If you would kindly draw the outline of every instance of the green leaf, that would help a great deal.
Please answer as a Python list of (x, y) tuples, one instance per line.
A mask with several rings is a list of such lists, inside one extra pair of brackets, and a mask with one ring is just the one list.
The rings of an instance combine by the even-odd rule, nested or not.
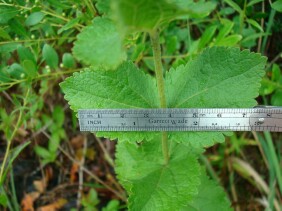
[(170, 159), (168, 165), (164, 164), (164, 160), (161, 147), (161, 143), (160, 138), (150, 142), (143, 142), (139, 145), (126, 142), (118, 142), (117, 146), (116, 161), (116, 171), (121, 183), (125, 188), (129, 195), (128, 203), (130, 210), (152, 210), (157, 211), (174, 210), (178, 210), (182, 207), (197, 194), (197, 189), (200, 183), (199, 179), (200, 173), (200, 169), (196, 156), (191, 147), (187, 147), (181, 144), (170, 142)]
[(14, 17), (19, 13), (18, 9), (16, 7), (4, 6), (1, 5), (0, 8), (0, 24), (7, 24), (8, 21)]
[(282, 91), (280, 90), (276, 90), (274, 94), (272, 95), (271, 100), (271, 105), (276, 106), (282, 106)]
[(188, 205), (183, 208), (182, 207), (182, 211), (187, 211), (185, 210), (194, 211), (231, 211), (230, 204), (226, 194), (222, 188), (216, 184), (216, 182), (209, 179), (204, 171), (202, 171), (202, 174), (200, 178), (201, 180), (201, 184), (198, 188), (199, 192)]
[(55, 123), (57, 127), (62, 127), (62, 126), (64, 122), (65, 117), (64, 110), (61, 106), (55, 106), (52, 114), (52, 118)]
[(6, 40), (11, 40), (11, 38), (9, 34), (2, 28), (0, 26), (0, 38), (2, 38)]
[(26, 141), (26, 142), (12, 149), (9, 153), (9, 155), (7, 161), (7, 166), (5, 168), (3, 176), (0, 181), (0, 188), (5, 180), (7, 174), (10, 169), (11, 168), (14, 161), (26, 146), (30, 144), (30, 141)]
[(215, 44), (218, 46), (232, 47), (234, 46), (242, 39), (242, 35), (237, 34), (233, 34), (233, 35), (228, 36), (222, 39)]
[(181, 66), (176, 69), (171, 69), (166, 77), (166, 85), (167, 101), (168, 107), (175, 108), (206, 108), (243, 107), (252, 107), (256, 104), (255, 97), (257, 97), (261, 79), (264, 74), (263, 70), (267, 59), (258, 54), (245, 50), (241, 51), (237, 48), (214, 47), (204, 50), (202, 54), (185, 66)]
[(69, 29), (74, 28), (75, 25), (79, 23), (80, 19), (81, 18), (75, 18), (66, 23), (63, 27), (58, 30), (58, 34), (60, 34), (65, 31)]
[(122, 38), (121, 40), (120, 34), (117, 30), (115, 24), (110, 20), (106, 18), (95, 18), (92, 25), (85, 27), (82, 32), (78, 36), (78, 40), (75, 42), (73, 50), (74, 56), (78, 59), (89, 65), (101, 66), (105, 69), (110, 69), (114, 68), (120, 64), (126, 59), (126, 55), (123, 49), (122, 42)]
[(54, 48), (51, 46), (47, 44), (45, 44), (43, 48), (42, 57), (43, 55), (44, 60), (45, 60), (47, 65), (48, 65), (52, 68), (56, 68), (58, 67), (59, 59), (58, 55)]
[(281, 71), (279, 65), (274, 63), (272, 66), (272, 71), (271, 80), (276, 82), (280, 82), (279, 81), (281, 77)]
[(251, 19), (247, 19), (247, 22), (259, 30), (259, 31), (264, 32), (264, 31), (260, 24), (255, 21), (256, 20)]
[(34, 149), (37, 155), (38, 155), (44, 159), (50, 159), (52, 156), (50, 152), (46, 149), (40, 146), (35, 146)]
[[(59, 131), (52, 131), (53, 134), (52, 135), (48, 143), (48, 149), (49, 153), (53, 156), (54, 154), (55, 156), (58, 149), (60, 142), (60, 138), (58, 132)], [(59, 128), (58, 130), (60, 130)]]
[(0, 190), (0, 205), (6, 207), (7, 207), (8, 203), (8, 199), (9, 200), (6, 194), (3, 189), (3, 187), (1, 187)]
[(117, 200), (111, 200), (107, 205), (107, 206), (102, 208), (102, 211), (117, 211), (119, 210), (120, 202)]
[(63, 62), (64, 67), (68, 68), (72, 68), (75, 67), (75, 61), (72, 55), (73, 54), (68, 53), (64, 53), (63, 56), (62, 60)]
[[(241, 51), (237, 48), (214, 47), (204, 50), (204, 52), (185, 66), (180, 66), (176, 69), (171, 69), (166, 76), (166, 94), (168, 107), (173, 108), (230, 108), (235, 107), (240, 108), (245, 107), (247, 108), (252, 107), (257, 104), (254, 99), (258, 94), (261, 79), (264, 74), (263, 70), (267, 59), (259, 54), (251, 53), (247, 50)], [(201, 145), (208, 146), (212, 145), (214, 141), (224, 141), (222, 133), (218, 132), (200, 132), (196, 133), (190, 132), (173, 132), (171, 138), (176, 141), (183, 141), (188, 140), (195, 146)]]
[(7, 71), (8, 73), (11, 77), (11, 78), (16, 79), (22, 79), (22, 76), (26, 76), (22, 74), (26, 73), (25, 72), (23, 68), (20, 64), (16, 63), (13, 63), (8, 69)]
[(97, 193), (95, 189), (91, 188), (87, 195), (83, 197), (81, 202), (84, 207), (87, 208), (93, 208), (91, 209), (89, 210), (98, 210), (94, 207), (99, 204), (99, 201)]
[[(65, 94), (65, 98), (69, 101), (71, 107), (75, 112), (79, 109), (96, 108), (155, 108), (159, 107), (159, 103), (156, 85), (156, 81), (151, 77), (138, 69), (130, 61), (120, 65), (116, 71), (101, 71), (88, 69), (81, 73), (76, 73), (71, 77), (70, 77), (60, 84)], [(107, 133), (100, 133), (99, 136), (106, 136), (114, 139), (117, 137), (124, 140), (142, 140), (145, 138), (152, 139), (153, 133), (118, 132), (111, 133), (105, 132)]]
[(29, 36), (30, 32), (28, 32), (25, 28), (23, 23), (19, 20), (15, 18), (14, 18), (9, 21), (9, 26), (11, 31), (18, 36), (24, 36), (22, 37), (30, 39)]
[(231, 7), (224, 7), (226, 8), (221, 8), (219, 12), (219, 14), (223, 16), (227, 16), (232, 14), (236, 11)]
[(1, 45), (0, 46), (0, 53), (9, 53), (15, 50), (16, 50), (19, 45), (18, 43), (9, 43)]
[(243, 12), (241, 8), (240, 8), (238, 4), (231, 0), (223, 0), (228, 4), (235, 10), (240, 13), (242, 13)]
[(60, 84), (65, 93), (65, 97), (75, 112), (79, 109), (94, 108), (146, 108), (159, 107), (158, 96), (157, 94), (156, 83), (154, 79), (148, 75), (137, 69), (135, 65), (130, 62), (127, 62), (119, 66), (116, 71), (102, 71), (87, 69), (83, 72), (79, 73), (75, 73), (72, 77), (67, 78), (64, 82)]
[(24, 60), (23, 63), (23, 67), (25, 71), (30, 78), (35, 78), (37, 75), (37, 68), (33, 61), (29, 60)]
[(231, 31), (234, 25), (235, 24), (231, 21), (227, 19), (223, 19), (222, 22), (223, 26), (220, 29), (215, 41), (215, 45), (216, 44), (226, 37)]
[[(236, 48), (213, 47), (206, 50), (200, 55), (185, 66), (180, 66), (176, 69), (171, 69), (166, 75), (166, 94), (168, 107), (173, 108), (194, 108), (253, 107), (257, 102), (253, 99), (257, 96), (261, 78), (264, 74), (263, 70), (266, 60), (258, 54), (252, 53), (246, 50), (242, 51)], [(132, 63), (124, 63), (115, 71), (96, 71), (87, 70), (80, 73), (76, 73), (71, 77), (64, 81), (61, 86), (70, 105), (73, 110), (97, 108), (131, 108), (135, 109), (146, 108), (155, 108), (159, 107), (159, 100), (157, 92), (156, 81), (136, 68)], [(224, 142), (224, 137), (222, 132), (168, 132), (169, 139), (193, 144), (193, 146), (209, 146), (216, 142)], [(160, 133), (157, 132), (100, 132), (96, 135), (115, 139), (135, 141), (151, 140)]]
[(27, 18), (25, 22), (25, 25), (28, 26), (32, 26), (37, 24), (41, 22), (45, 15), (44, 13), (40, 12), (35, 12), (31, 14), (27, 17)]
[(116, 0), (112, 1), (113, 15), (114, 19), (117, 20), (120, 25), (124, 30), (129, 32), (138, 31), (145, 31), (149, 32), (157, 28), (161, 25), (175, 19), (184, 17), (188, 15), (192, 17), (202, 17), (206, 15), (215, 8), (215, 4), (210, 2), (206, 3), (203, 1), (195, 3), (194, 1), (190, 0), (186, 1), (182, 0), (160, 0), (156, 1), (146, 0)]
[(247, 7), (249, 7), (258, 3), (262, 2), (264, 0), (252, 0), (247, 3)]
[(275, 85), (273, 85), (273, 83), (269, 80), (265, 78), (263, 78), (261, 84), (261, 86), (259, 92), (260, 95), (263, 96), (271, 94), (275, 89)]
[(202, 18), (208, 15), (215, 9), (217, 3), (209, 1), (205, 2), (204, 0), (199, 1), (189, 0), (168, 0), (166, 1), (174, 4), (178, 6), (178, 8), (180, 8), (188, 12), (189, 16), (195, 18)]
[(19, 46), (18, 46), (17, 50), (19, 58), (20, 58), (21, 63), (26, 60), (30, 60), (34, 62), (35, 65), (36, 63), (36, 59), (35, 61), (34, 55), (29, 48), (25, 47), (21, 45)]
[(97, 0), (96, 7), (98, 9), (99, 13), (105, 14), (107, 15), (110, 11), (110, 6), (111, 0)]
[(271, 4), (271, 7), (275, 10), (279, 12), (282, 12), (282, 0), (279, 0), (275, 1), (275, 2)]
[(213, 25), (209, 27), (205, 30), (205, 31), (201, 37), (199, 43), (199, 47), (198, 45), (199, 49), (200, 49), (204, 48), (210, 41), (213, 37), (217, 28), (217, 26), (213, 26)]

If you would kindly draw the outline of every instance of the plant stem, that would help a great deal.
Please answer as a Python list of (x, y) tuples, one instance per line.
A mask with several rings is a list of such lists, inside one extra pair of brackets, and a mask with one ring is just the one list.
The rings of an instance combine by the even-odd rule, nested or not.
[[(8, 158), (9, 155), (12, 142), (19, 128), (22, 121), (23, 111), (23, 109), (20, 109), (20, 111), (18, 119), (15, 127), (10, 138), (7, 139), (7, 146), (6, 150), (1, 167), (0, 172), (0, 184), (4, 182), (4, 177), (3, 179), (4, 173), (4, 169), (5, 169)], [(26, 97), (24, 99), (23, 106), (21, 107), (25, 107), (27, 103), (27, 99), (29, 95), (30, 91), (30, 89), (28, 89), (26, 95)]]
[[(161, 49), (159, 41), (159, 33), (156, 31), (154, 31), (150, 34), (154, 60), (155, 67), (155, 71), (157, 83), (159, 97), (160, 99), (160, 107), (163, 108), (167, 108), (165, 93), (165, 88), (163, 72), (163, 68), (161, 58)], [(165, 131), (163, 132), (162, 133), (162, 148), (165, 164), (168, 164), (169, 159), (168, 140), (168, 135), (166, 131)]]
[[(266, 34), (270, 34), (271, 32), (272, 27), (274, 23), (274, 18), (276, 13), (277, 12), (273, 9), (272, 8), (269, 16), (266, 30)], [(267, 35), (268, 36), (264, 36), (261, 49), (261, 53), (264, 54), (266, 49), (267, 40), (269, 36)]]

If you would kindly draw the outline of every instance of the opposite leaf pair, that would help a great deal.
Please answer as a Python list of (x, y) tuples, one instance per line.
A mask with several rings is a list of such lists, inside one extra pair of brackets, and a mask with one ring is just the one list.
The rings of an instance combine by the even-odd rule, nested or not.
[[(161, 146), (161, 132), (101, 132), (96, 135), (118, 140), (116, 158), (116, 171), (120, 181), (129, 194), (128, 205), (130, 210), (229, 210), (229, 203), (223, 190), (210, 181), (200, 167), (197, 158), (201, 148), (213, 145), (215, 141), (223, 141), (225, 136), (220, 132), (169, 132), (169, 160), (167, 165), (164, 161)], [(253, 107), (256, 103), (253, 98), (257, 96), (258, 90), (266, 59), (257, 54), (233, 48), (214, 47), (206, 50), (194, 60), (183, 66), (170, 70), (165, 76), (165, 93), (168, 107), (173, 108)], [(75, 112), (79, 109), (110, 108), (158, 108), (160, 105), (155, 78), (145, 74), (130, 62), (125, 62), (115, 70), (109, 71), (94, 70), (88, 69), (80, 73), (76, 73), (61, 84), (65, 97)], [(144, 141), (139, 145), (135, 144), (136, 141)]]
[[(267, 59), (255, 53), (251, 53), (247, 50), (241, 51), (237, 48), (214, 47), (205, 50), (201, 55), (184, 66), (180, 66), (176, 69), (172, 69), (166, 74), (165, 81), (167, 104), (169, 108), (232, 108), (253, 107), (257, 102), (253, 99), (257, 96), (261, 78), (264, 74), (263, 68)], [(65, 97), (74, 111), (81, 109), (110, 108), (159, 108), (159, 102), (156, 83), (154, 78), (137, 69), (135, 65), (130, 62), (125, 62), (114, 71), (103, 71), (87, 69), (80, 73), (76, 73), (61, 84), (62, 89), (66, 93)], [(224, 141), (224, 137), (221, 132), (169, 132), (169, 140), (180, 142), (189, 143), (196, 147), (205, 147), (213, 145), (216, 141), (220, 142)], [(134, 141), (152, 140), (160, 133), (156, 132), (101, 132), (96, 135), (114, 139)]]

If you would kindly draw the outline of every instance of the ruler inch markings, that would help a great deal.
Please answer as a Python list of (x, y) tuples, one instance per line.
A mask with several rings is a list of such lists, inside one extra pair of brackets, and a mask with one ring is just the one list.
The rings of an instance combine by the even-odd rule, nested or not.
[(256, 108), (176, 108), (136, 109), (86, 109), (78, 110), (79, 123), (81, 131), (164, 131), (266, 131), (264, 130), (282, 132), (282, 107), (258, 107)]

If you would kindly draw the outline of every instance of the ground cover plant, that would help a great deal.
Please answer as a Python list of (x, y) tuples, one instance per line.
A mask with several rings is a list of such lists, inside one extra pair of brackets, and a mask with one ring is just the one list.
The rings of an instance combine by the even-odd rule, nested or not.
[[(265, 52), (269, 45), (268, 41), (276, 12), (281, 11), (280, 0), (270, 5), (262, 1), (235, 2), (227, 0), (223, 3), (215, 1), (183, 1), (167, 0), (155, 1), (145, 0), (87, 1), (83, 2), (72, 0), (62, 2), (48, 1), (20, 1), (0, 3), (0, 36), (4, 41), (0, 42), (1, 62), (0, 82), (1, 96), (0, 122), (2, 144), (6, 148), (0, 152), (2, 159), (0, 178), (0, 204), (12, 210), (31, 210), (35, 207), (47, 210), (70, 209), (75, 207), (89, 210), (233, 210), (262, 208), (280, 210), (279, 203), (282, 185), (279, 150), (282, 143), (274, 143), (268, 131), (261, 134), (221, 132), (99, 132), (94, 135), (78, 135), (76, 113), (78, 109), (105, 108), (237, 108), (252, 107), (259, 103), (281, 105), (281, 80), (279, 62), (280, 54), (272, 56), (268, 64), (266, 57), (252, 51)], [(263, 161), (265, 175), (257, 173), (247, 161), (247, 155), (243, 151), (246, 146), (258, 148), (262, 156), (258, 162), (259, 167)], [(27, 185), (24, 195), (19, 189), (22, 178), (20, 165), (33, 166), (34, 156), (41, 163), (37, 169), (28, 170)], [(245, 194), (244, 186), (254, 191), (247, 204), (241, 203), (237, 191)], [(231, 173), (222, 184), (230, 184), (226, 189), (220, 185), (218, 174), (214, 171)], [(238, 175), (249, 182), (236, 187)], [(254, 11), (258, 8), (272, 11), (269, 16)], [(259, 18), (268, 20), (266, 31), (264, 22), (256, 22)], [(63, 95), (70, 106), (71, 112), (63, 100)], [(215, 145), (226, 140), (226, 145)], [(260, 196), (261, 201), (252, 199)], [(17, 197), (22, 202), (20, 207)]]

